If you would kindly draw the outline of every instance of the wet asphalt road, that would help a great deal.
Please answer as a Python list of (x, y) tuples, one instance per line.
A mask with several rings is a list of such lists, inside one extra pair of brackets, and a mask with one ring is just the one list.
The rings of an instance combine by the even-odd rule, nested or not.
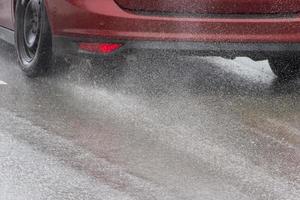
[(300, 78), (290, 81), (282, 81), (275, 78), (268, 66), (267, 62), (255, 62), (243, 57), (232, 61), (219, 58), (204, 58), (198, 57), (133, 54), (129, 56), (126, 62), (121, 61), (108, 64), (91, 65), (90, 60), (80, 60), (72, 63), (58, 61), (49, 76), (35, 79), (29, 79), (23, 76), (18, 67), (14, 48), (0, 41), (0, 200), (82, 199), (133, 199), (146, 200), (150, 199), (225, 200), (263, 199), (278, 200), (300, 200)]

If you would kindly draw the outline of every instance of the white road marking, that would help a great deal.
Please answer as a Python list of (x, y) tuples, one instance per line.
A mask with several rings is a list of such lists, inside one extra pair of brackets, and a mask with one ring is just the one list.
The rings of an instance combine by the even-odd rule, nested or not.
[(0, 85), (7, 85), (7, 83), (3, 81), (0, 80)]

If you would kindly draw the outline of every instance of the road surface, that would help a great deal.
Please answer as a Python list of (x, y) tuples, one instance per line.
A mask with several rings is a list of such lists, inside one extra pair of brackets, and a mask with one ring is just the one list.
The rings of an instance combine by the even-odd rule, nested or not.
[(155, 199), (202, 200), (268, 200), (300, 200), (300, 77), (290, 81), (279, 80), (272, 74), (266, 61), (254, 62), (247, 58), (228, 60), (214, 57), (160, 56), (133, 53), (124, 61), (94, 64), (90, 61), (82, 59), (72, 63), (58, 60), (48, 76), (32, 79), (27, 78), (19, 71), (14, 48), (0, 41), (0, 200), (76, 199), (81, 200), (114, 200), (127, 199), (150, 200)]

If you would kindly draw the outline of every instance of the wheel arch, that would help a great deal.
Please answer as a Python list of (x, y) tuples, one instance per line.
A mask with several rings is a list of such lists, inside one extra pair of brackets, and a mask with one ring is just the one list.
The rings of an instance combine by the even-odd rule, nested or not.
[(11, 9), (12, 15), (12, 21), (14, 26), (15, 22), (15, 17), (16, 5), (18, 0), (13, 0), (11, 1), (12, 3), (12, 7), (11, 5), (12, 11)]

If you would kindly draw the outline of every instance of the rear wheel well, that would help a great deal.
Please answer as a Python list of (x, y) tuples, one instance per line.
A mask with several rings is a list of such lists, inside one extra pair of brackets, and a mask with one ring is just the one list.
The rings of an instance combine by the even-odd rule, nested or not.
[(13, 11), (15, 14), (16, 8), (17, 0), (13, 0)]
[(12, 4), (13, 8), (12, 6), (13, 11), (12, 9), (13, 14), (12, 12), (13, 15), (12, 20), (13, 18), (13, 22), (14, 24), (16, 19), (15, 18), (16, 12), (16, 8), (17, 2), (19, 0), (13, 0), (13, 6)]

